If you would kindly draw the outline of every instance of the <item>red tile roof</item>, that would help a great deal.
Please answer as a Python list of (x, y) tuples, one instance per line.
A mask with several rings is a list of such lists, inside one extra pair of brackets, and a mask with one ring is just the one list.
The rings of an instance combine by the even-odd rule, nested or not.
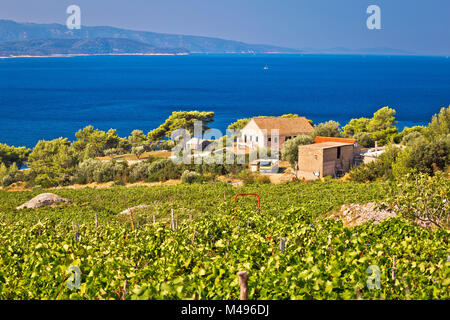
[(287, 118), (277, 117), (265, 117), (263, 118), (254, 118), (252, 119), (261, 130), (267, 130), (278, 129), (280, 135), (289, 135), (308, 134), (312, 134), (314, 130), (309, 121), (304, 117)]

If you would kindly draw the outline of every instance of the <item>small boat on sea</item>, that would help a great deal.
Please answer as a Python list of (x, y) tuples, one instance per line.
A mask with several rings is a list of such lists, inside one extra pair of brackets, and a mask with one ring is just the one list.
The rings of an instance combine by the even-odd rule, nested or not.
[(266, 65), (264, 68), (264, 70), (268, 70), (270, 68)]

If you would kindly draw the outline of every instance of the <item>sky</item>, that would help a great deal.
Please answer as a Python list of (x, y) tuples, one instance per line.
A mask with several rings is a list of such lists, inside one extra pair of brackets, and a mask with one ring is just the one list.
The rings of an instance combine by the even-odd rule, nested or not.
[[(22, 22), (51, 23), (55, 22), (64, 24), (68, 16), (65, 9), (70, 5), (78, 5), (81, 9), (82, 25), (93, 26), (104, 25), (130, 29), (167, 33), (208, 36), (251, 43), (260, 43), (276, 45), (299, 49), (304, 48), (324, 49), (338, 47), (344, 47), (352, 49), (386, 47), (408, 51), (415, 54), (434, 55), (450, 55), (450, 0), (246, 0), (9, 0), (0, 0), (0, 19), (8, 19)], [(366, 11), (370, 5), (378, 5), (381, 11), (381, 30), (369, 30), (366, 25), (366, 20), (370, 15)]]

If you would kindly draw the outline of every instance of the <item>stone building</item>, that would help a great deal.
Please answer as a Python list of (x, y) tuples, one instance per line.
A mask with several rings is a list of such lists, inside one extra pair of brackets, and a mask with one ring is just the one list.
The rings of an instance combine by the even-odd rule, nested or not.
[(340, 177), (349, 171), (354, 162), (354, 150), (355, 146), (353, 143), (335, 142), (321, 142), (308, 145), (299, 146), (298, 152), (298, 164), (296, 170), (296, 174), (299, 179), (306, 179), (308, 180), (321, 178), (327, 176)]
[(311, 135), (314, 129), (308, 120), (304, 117), (287, 118), (277, 117), (265, 117), (261, 118), (253, 118), (240, 132), (240, 137), (237, 144), (245, 145), (253, 149), (260, 147), (271, 148), (273, 145), (278, 147), (278, 150), (281, 150), (285, 142), (290, 139), (294, 138), (299, 135)]

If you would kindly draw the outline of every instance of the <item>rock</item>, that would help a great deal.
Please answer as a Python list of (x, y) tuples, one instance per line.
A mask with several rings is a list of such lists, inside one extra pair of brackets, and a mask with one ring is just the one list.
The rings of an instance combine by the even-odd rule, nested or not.
[(235, 187), (240, 187), (244, 185), (245, 184), (241, 181), (238, 181), (230, 183)]
[[(390, 217), (395, 217), (396, 213), (385, 210), (378, 209), (377, 203), (372, 202), (364, 204), (351, 204), (343, 205), (337, 214), (334, 215), (335, 218), (342, 220), (346, 220), (347, 223), (351, 225), (359, 225), (368, 222), (372, 220), (372, 224), (377, 224), (381, 222), (381, 221)], [(338, 217), (342, 215), (342, 218)]]
[(130, 208), (127, 209), (119, 213), (122, 214), (127, 214), (129, 215), (132, 210), (133, 212), (137, 210), (143, 209), (149, 207), (149, 205), (140, 205)]
[(35, 209), (46, 206), (50, 206), (54, 207), (55, 206), (59, 203), (70, 203), (71, 201), (67, 199), (61, 197), (55, 194), (51, 193), (44, 193), (35, 197), (29, 201), (16, 208), (18, 210), (24, 209), (26, 208)]

